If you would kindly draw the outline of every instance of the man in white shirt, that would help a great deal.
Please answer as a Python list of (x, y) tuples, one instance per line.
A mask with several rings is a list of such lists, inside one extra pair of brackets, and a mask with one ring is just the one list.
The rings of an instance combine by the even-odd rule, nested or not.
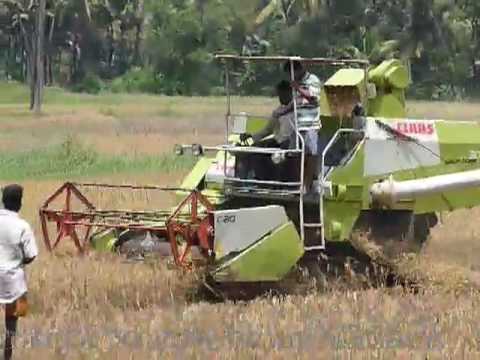
[(4, 352), (4, 359), (11, 359), (13, 350), (13, 340), (16, 334), (18, 318), (26, 315), (28, 307), (27, 298), (27, 287), (24, 267), (32, 262), (38, 256), (38, 250), (33, 232), (29, 224), (18, 215), (22, 205), (23, 189), (20, 185), (9, 185), (3, 188), (2, 195), (2, 201), (5, 208), (0, 210), (0, 303), (5, 305), (5, 316), (6, 334)]

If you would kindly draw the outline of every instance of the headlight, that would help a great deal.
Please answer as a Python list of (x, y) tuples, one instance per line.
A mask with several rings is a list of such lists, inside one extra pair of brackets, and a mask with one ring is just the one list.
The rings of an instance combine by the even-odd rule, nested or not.
[(282, 152), (282, 153), (277, 152), (277, 153), (272, 154), (271, 158), (273, 163), (276, 165), (278, 165), (285, 160), (285, 153)]
[(202, 155), (203, 153), (203, 149), (201, 145), (199, 144), (193, 144), (192, 147), (192, 154), (197, 157)]
[(184, 152), (183, 147), (182, 145), (176, 144), (174, 147), (174, 151), (175, 155), (179, 156), (183, 155)]

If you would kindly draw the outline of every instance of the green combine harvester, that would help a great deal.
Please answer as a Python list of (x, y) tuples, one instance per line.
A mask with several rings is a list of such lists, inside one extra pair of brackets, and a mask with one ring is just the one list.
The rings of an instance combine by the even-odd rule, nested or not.
[[(85, 199), (83, 211), (73, 211), (68, 203), (68, 196), (82, 197), (81, 186), (111, 187), (116, 185), (96, 184), (67, 184), (45, 203), (40, 212), (48, 249), (56, 248), (50, 243), (47, 222), (55, 222), (58, 230), (56, 244), (64, 237), (71, 236), (81, 252), (91, 248), (99, 250), (119, 251), (134, 243), (156, 245), (173, 258), (178, 266), (205, 272), (212, 284), (270, 283), (281, 281), (297, 266), (316, 264), (318, 272), (324, 259), (355, 257), (388, 266), (404, 254), (420, 252), (437, 221), (437, 212), (477, 206), (480, 202), (480, 126), (475, 122), (411, 119), (406, 116), (405, 91), (410, 82), (409, 73), (400, 60), (388, 60), (375, 67), (364, 61), (290, 57), (245, 57), (219, 54), (216, 58), (226, 66), (227, 108), (225, 124), (227, 143), (218, 146), (178, 145), (175, 150), (179, 156), (192, 152), (199, 160), (177, 189), (146, 187), (154, 190), (175, 192), (182, 202), (175, 210), (147, 212), (100, 210)], [(256, 132), (264, 127), (268, 119), (250, 115), (244, 112), (232, 113), (229, 70), (236, 64), (247, 62), (291, 63), (301, 61), (314, 72), (314, 66), (335, 67), (336, 71), (323, 85), (320, 102), (322, 127), (319, 134), (326, 144), (321, 155), (320, 169), (314, 193), (304, 194), (304, 152), (301, 146), (288, 150), (276, 148), (258, 148), (240, 143), (240, 134)], [(286, 160), (298, 165), (298, 178), (288, 182), (277, 179), (265, 180), (238, 176), (238, 160), (245, 156), (269, 156), (278, 167)], [(52, 199), (64, 193), (67, 197), (67, 205), (61, 210), (51, 209)], [(87, 230), (82, 239), (75, 231), (80, 227)], [(297, 143), (301, 143), (297, 126)]]

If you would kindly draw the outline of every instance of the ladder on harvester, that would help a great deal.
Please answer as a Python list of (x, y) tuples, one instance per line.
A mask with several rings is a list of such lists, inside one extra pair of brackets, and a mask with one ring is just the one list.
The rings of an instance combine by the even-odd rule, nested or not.
[[(326, 248), (325, 229), (325, 211), (324, 207), (325, 201), (325, 192), (329, 185), (328, 178), (332, 169), (326, 166), (326, 157), (338, 140), (341, 137), (346, 134), (363, 134), (363, 130), (351, 129), (339, 129), (329, 141), (325, 148), (322, 150), (321, 159), (321, 168), (318, 180), (319, 188), (318, 186), (319, 200), (319, 223), (306, 223), (303, 221), (304, 211), (303, 203), (305, 194), (302, 192), (300, 199), (300, 209), (301, 223), (303, 231), (302, 238), (305, 244), (305, 237), (304, 233), (305, 229), (314, 228), (320, 229), (321, 238), (319, 245), (309, 246), (305, 246), (305, 251), (323, 250)], [(357, 146), (352, 149), (352, 154), (356, 150)], [(304, 163), (302, 162), (301, 166), (304, 167)]]
[[(325, 250), (324, 222), (323, 219), (323, 199), (324, 195), (323, 190), (323, 175), (318, 178), (318, 182), (319, 212), (318, 221), (314, 222), (305, 222), (305, 206), (307, 193), (304, 189), (305, 181), (305, 145), (304, 140), (297, 129), (297, 145), (296, 147), (298, 150), (301, 143), (300, 180), (301, 185), (300, 189), (299, 204), (300, 235), (306, 252), (312, 251)], [(312, 245), (306, 245), (306, 231), (316, 230), (320, 232), (320, 244)], [(321, 173), (323, 174), (323, 160), (322, 163), (322, 169)], [(322, 155), (322, 161), (323, 159), (323, 153)]]
[[(226, 170), (227, 166), (224, 164), (225, 173), (224, 182), (232, 186), (225, 193), (234, 192), (236, 197), (257, 197), (261, 199), (268, 199), (273, 200), (277, 199), (288, 200), (298, 202), (299, 225), (300, 236), (304, 245), (305, 251), (321, 250), (325, 249), (325, 238), (323, 230), (323, 186), (319, 186), (319, 194), (306, 194), (304, 190), (305, 181), (305, 146), (299, 132), (297, 132), (299, 140), (295, 149), (264, 148), (256, 147), (224, 146), (215, 148), (219, 150), (236, 154), (258, 154), (282, 156), (287, 156), (290, 154), (300, 155), (299, 167), (300, 169), (300, 177), (298, 181), (291, 182), (279, 181), (270, 181), (250, 179), (245, 179), (229, 176)], [(318, 221), (310, 222), (305, 222), (306, 202), (313, 196), (315, 200), (318, 198), (319, 202), (314, 201), (314, 204), (319, 206), (318, 210), (319, 212)], [(307, 245), (305, 233), (310, 230), (316, 230), (320, 230), (320, 242), (315, 245)], [(318, 179), (320, 184), (323, 184), (323, 176)], [(322, 174), (326, 173), (322, 167)]]
[[(265, 154), (296, 154), (300, 154), (301, 158), (299, 162), (300, 172), (300, 179), (296, 182), (267, 181), (229, 177), (225, 170), (225, 181), (233, 185), (236, 196), (244, 196), (248, 198), (256, 197), (263, 199), (278, 200), (278, 199), (298, 202), (299, 224), (299, 230), (304, 246), (305, 251), (313, 251), (324, 250), (326, 246), (325, 231), (325, 201), (326, 191), (332, 192), (328, 179), (331, 172), (334, 167), (329, 167), (326, 160), (327, 156), (333, 149), (340, 137), (351, 134), (364, 134), (364, 130), (352, 129), (339, 129), (329, 141), (321, 154), (321, 164), (320, 173), (318, 179), (318, 194), (315, 195), (313, 204), (318, 207), (319, 212), (318, 221), (310, 222), (305, 221), (306, 204), (312, 205), (311, 194), (307, 194), (303, 191), (304, 185), (305, 161), (305, 156), (303, 138), (298, 134), (300, 143), (295, 149), (285, 150), (277, 148), (270, 148), (227, 146), (216, 147), (215, 149), (220, 151), (238, 153)], [(320, 234), (318, 243), (314, 245), (306, 244), (306, 239), (305, 232), (311, 230), (319, 230)], [(358, 142), (351, 150), (350, 154), (354, 153), (360, 143)], [(281, 189), (272, 189), (272, 185)]]

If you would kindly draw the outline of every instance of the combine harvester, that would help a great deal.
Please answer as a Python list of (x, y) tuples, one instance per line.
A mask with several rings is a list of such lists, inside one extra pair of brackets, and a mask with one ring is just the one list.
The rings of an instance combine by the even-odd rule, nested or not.
[[(420, 251), (437, 219), (436, 213), (475, 206), (480, 203), (480, 125), (474, 122), (410, 119), (406, 117), (405, 92), (410, 80), (408, 72), (399, 60), (388, 60), (376, 67), (363, 60), (308, 59), (295, 57), (244, 57), (229, 55), (218, 55), (226, 70), (227, 113), (225, 119), (226, 144), (218, 146), (176, 146), (178, 156), (190, 152), (200, 158), (179, 189), (148, 186), (67, 183), (45, 202), (40, 213), (46, 247), (53, 251), (63, 238), (71, 237), (81, 253), (89, 249), (127, 252), (134, 248), (169, 253), (177, 266), (206, 274), (211, 285), (280, 282), (298, 265), (313, 264), (322, 271), (322, 263), (331, 258), (363, 257), (387, 266), (404, 254)], [(241, 133), (254, 133), (262, 128), (268, 119), (232, 111), (230, 70), (237, 65), (247, 62), (291, 63), (295, 61), (301, 61), (309, 67), (319, 66), (335, 68), (336, 72), (324, 84), (321, 95), (321, 136), (327, 144), (323, 150), (315, 194), (304, 194), (304, 153), (297, 127), (297, 148), (290, 150), (251, 147), (238, 143)], [(142, 211), (100, 209), (83, 195), (84, 188), (173, 192), (182, 199), (174, 210)], [(298, 179), (288, 182), (277, 179), (265, 181), (247, 177), (239, 178), (236, 159), (246, 156), (269, 156), (278, 167), (287, 160), (297, 164)], [(51, 239), (51, 223), (56, 224), (55, 237)], [(60, 200), (64, 202), (60, 209), (52, 205)], [(163, 205), (154, 203), (154, 207), (160, 209)]]

